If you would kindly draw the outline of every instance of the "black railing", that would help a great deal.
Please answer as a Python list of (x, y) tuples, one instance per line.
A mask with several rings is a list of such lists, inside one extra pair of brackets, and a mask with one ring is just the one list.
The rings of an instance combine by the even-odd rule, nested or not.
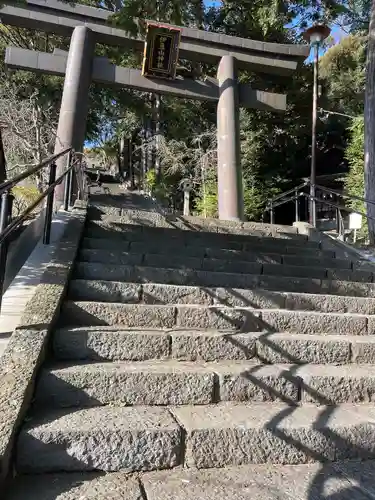
[[(83, 198), (85, 195), (85, 180), (82, 173), (81, 162), (81, 156), (75, 154), (71, 148), (67, 148), (59, 153), (47, 158), (37, 165), (34, 165), (21, 174), (0, 184), (1, 205), (0, 214), (0, 311), (1, 308), (8, 250), (10, 237), (30, 216), (39, 205), (46, 199), (44, 227), (43, 234), (43, 243), (47, 246), (50, 242), (52, 217), (53, 213), (55, 189), (66, 178), (63, 209), (67, 210), (72, 206), (74, 181), (76, 181), (78, 188), (78, 198)], [(20, 182), (39, 173), (49, 166), (49, 177), (47, 189), (17, 217), (14, 220), (12, 216), (13, 200), (12, 189)], [(67, 162), (65, 171), (56, 180), (56, 161), (60, 158), (66, 156)]]
[[(343, 200), (348, 199), (354, 201), (360, 201), (366, 204), (370, 204), (375, 205), (374, 201), (328, 188), (317, 184), (314, 187), (314, 193), (321, 193), (336, 197), (330, 200), (316, 195), (312, 197), (311, 194), (304, 191), (305, 188), (309, 188), (311, 185), (310, 181), (307, 181), (302, 184), (269, 200), (265, 210), (264, 214), (269, 212), (271, 225), (275, 223), (275, 208), (293, 201), (295, 202), (295, 220), (297, 223), (300, 219), (300, 213), (299, 200), (301, 197), (314, 202), (309, 205), (316, 211), (316, 204), (326, 205), (335, 211), (335, 216), (338, 236), (343, 240), (345, 231), (342, 212), (359, 214), (368, 220), (375, 220), (375, 219), (364, 212), (352, 208), (347, 206), (340, 201), (340, 197)], [(312, 217), (310, 212), (310, 220), (316, 220), (316, 217)]]

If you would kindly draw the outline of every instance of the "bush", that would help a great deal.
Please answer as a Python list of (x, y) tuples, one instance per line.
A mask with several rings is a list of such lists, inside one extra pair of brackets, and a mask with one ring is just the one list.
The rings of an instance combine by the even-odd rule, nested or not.
[[(350, 129), (350, 139), (345, 154), (347, 160), (349, 165), (349, 172), (345, 180), (345, 190), (347, 194), (364, 198), (365, 191), (364, 168), (364, 119), (362, 115), (353, 119)], [(363, 201), (356, 200), (348, 200), (347, 205), (348, 207), (366, 214), (366, 207)], [(365, 238), (368, 234), (367, 222), (365, 219), (363, 227), (358, 234), (359, 238)]]
[(201, 186), (198, 196), (195, 201), (195, 207), (198, 215), (211, 218), (218, 218), (218, 205), (217, 184), (215, 180), (211, 180), (206, 182), (204, 186)]
[[(268, 185), (259, 181), (249, 181), (245, 179), (243, 180), (244, 198), (244, 211), (245, 219), (252, 221), (261, 221), (263, 213), (269, 199), (279, 193), (279, 189)], [(196, 209), (199, 215), (214, 218), (218, 217), (218, 207), (217, 182), (214, 178), (205, 183), (205, 189), (200, 188), (199, 195), (195, 203)]]

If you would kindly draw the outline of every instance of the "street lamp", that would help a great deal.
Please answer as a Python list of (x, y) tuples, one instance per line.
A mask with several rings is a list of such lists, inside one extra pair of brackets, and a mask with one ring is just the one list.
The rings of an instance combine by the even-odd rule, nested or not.
[(324, 25), (315, 25), (306, 30), (303, 36), (305, 40), (309, 43), (314, 50), (314, 72), (313, 95), (312, 124), (311, 164), (310, 185), (310, 224), (316, 227), (316, 208), (315, 195), (316, 173), (316, 131), (317, 115), (318, 93), (318, 73), (319, 51), (321, 44), (329, 35), (331, 31), (329, 27)]

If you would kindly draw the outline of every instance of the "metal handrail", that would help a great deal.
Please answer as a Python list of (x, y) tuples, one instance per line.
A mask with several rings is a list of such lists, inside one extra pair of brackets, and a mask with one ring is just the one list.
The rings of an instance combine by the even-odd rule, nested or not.
[[(275, 201), (281, 200), (286, 197), (290, 195), (290, 194), (310, 185), (312, 184), (309, 180), (304, 183), (299, 185), (294, 188), (282, 193), (275, 197), (270, 199), (264, 211), (268, 211), (271, 209), (293, 200), (295, 197), (288, 198), (284, 200), (280, 203), (275, 204)], [(337, 191), (315, 183), (315, 188), (321, 191), (333, 194), (339, 197), (346, 198), (359, 201), (370, 204), (375, 205), (375, 201), (369, 200), (369, 199)]]
[[(46, 205), (43, 238), (43, 243), (47, 245), (50, 243), (51, 228), (55, 188), (66, 178), (66, 182), (64, 196), (64, 207), (66, 211), (72, 203), (73, 185), (73, 178), (74, 172), (79, 183), (84, 187), (84, 179), (81, 179), (82, 175), (81, 169), (76, 169), (81, 159), (75, 159), (72, 148), (67, 148), (59, 153), (55, 154), (17, 176), (0, 184), (1, 205), (0, 216), (0, 308), (1, 308), (7, 256), (9, 243), (9, 238), (22, 224), (39, 205), (46, 199)], [(12, 207), (14, 198), (11, 192), (12, 188), (20, 182), (37, 173), (45, 167), (49, 167), (49, 175), (48, 188), (15, 219), (12, 221)], [(67, 154), (67, 168), (56, 180), (56, 170), (57, 172), (56, 160)]]
[[(338, 202), (331, 201), (317, 196), (313, 196), (311, 192), (307, 193), (300, 190), (311, 185), (310, 179), (303, 184), (295, 187), (295, 188), (287, 191), (271, 199), (264, 210), (263, 219), (266, 212), (270, 212), (270, 221), (273, 225), (275, 221), (275, 208), (289, 202), (294, 201), (295, 203), (295, 220), (299, 222), (299, 204), (298, 200), (302, 196), (311, 201), (320, 203), (336, 209), (336, 213), (337, 231), (340, 239), (344, 237), (344, 222), (341, 212), (354, 213), (360, 215), (368, 220), (375, 220), (375, 218), (359, 210), (354, 209), (350, 207), (342, 205)], [(318, 191), (334, 195), (338, 198), (361, 201), (361, 202), (375, 205), (375, 202), (355, 195), (351, 195), (334, 190), (318, 184), (314, 184), (314, 192)], [(293, 193), (294, 191), (294, 196), (289, 196)]]
[(322, 191), (324, 191), (328, 193), (333, 194), (339, 197), (346, 198), (359, 201), (370, 204), (375, 205), (375, 201), (372, 201), (358, 196), (345, 193), (341, 193), (338, 191), (333, 190), (320, 185), (315, 185), (315, 187)]
[(29, 169), (10, 180), (4, 182), (0, 184), (0, 194), (1, 194), (10, 189), (11, 189), (20, 182), (33, 175), (34, 175), (47, 166), (55, 162), (56, 160), (70, 152), (73, 148), (68, 148), (56, 154), (55, 154)]
[(291, 189), (276, 196), (269, 200), (269, 204), (273, 204), (276, 201), (290, 194), (296, 192), (294, 191), (299, 190), (307, 186), (308, 186), (310, 181), (305, 181), (305, 182)]
[(320, 202), (320, 203), (328, 205), (341, 211), (345, 211), (351, 213), (355, 213), (361, 215), (366, 218), (375, 221), (375, 218), (370, 216), (369, 215), (357, 210), (341, 205), (335, 203), (321, 198), (313, 197), (310, 194), (304, 193), (303, 194), (306, 198), (313, 199), (316, 201)]
[[(35, 209), (47, 196), (53, 192), (57, 185), (61, 184), (63, 180), (72, 170), (75, 167), (76, 163), (74, 163), (66, 170), (65, 170), (61, 176), (51, 184), (49, 186), (37, 199), (37, 200), (27, 207), (24, 212), (8, 225), (5, 230), (0, 233), (0, 245), (10, 236), (12, 232), (18, 228), (29, 216)], [(48, 240), (45, 244), (49, 244)]]
[(279, 206), (283, 205), (283, 204), (288, 202), (293, 201), (298, 197), (305, 195), (305, 193), (301, 192), (299, 193), (289, 197), (284, 200), (282, 200), (277, 203), (273, 203), (272, 206), (273, 209), (278, 207)]

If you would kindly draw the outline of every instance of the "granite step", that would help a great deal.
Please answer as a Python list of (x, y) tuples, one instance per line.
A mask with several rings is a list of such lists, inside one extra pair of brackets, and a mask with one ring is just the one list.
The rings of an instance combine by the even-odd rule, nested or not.
[(62, 328), (55, 331), (53, 338), (54, 357), (59, 360), (128, 361), (142, 361), (158, 359), (168, 359), (190, 361), (254, 360), (269, 364), (332, 364), (339, 365), (352, 363), (363, 364), (375, 364), (375, 336), (335, 335), (276, 333), (238, 333), (231, 331), (203, 330), (150, 330), (126, 329), (120, 326), (104, 326), (100, 327), (80, 327)]
[[(270, 248), (260, 242), (252, 244), (250, 250), (245, 250), (229, 248), (221, 248), (217, 246), (192, 245), (186, 246), (183, 241), (176, 241), (172, 238), (168, 240), (164, 238), (157, 241), (149, 240), (146, 246), (144, 241), (130, 241), (117, 239), (95, 237), (91, 236), (86, 233), (82, 241), (82, 248), (87, 249), (99, 249), (103, 250), (128, 252), (142, 254), (147, 250), (148, 253), (159, 254), (170, 254), (171, 249), (181, 255), (193, 257), (202, 257), (206, 256), (216, 258), (228, 258), (232, 259), (237, 258), (241, 260), (249, 260), (254, 254), (259, 255), (272, 255), (270, 262), (274, 259), (279, 262), (280, 254), (286, 255), (290, 259), (289, 263), (293, 263), (293, 256), (297, 256), (302, 259), (301, 248), (283, 244), (281, 248)], [(330, 250), (320, 250), (315, 248), (303, 247), (303, 258), (313, 258), (317, 264), (320, 259), (335, 259), (335, 252)]]
[[(275, 279), (283, 277), (286, 282), (300, 279), (330, 281), (348, 281), (354, 284), (361, 283), (373, 283), (374, 275), (371, 271), (356, 271), (335, 269), (329, 270), (298, 266), (287, 266), (276, 264), (267, 264), (247, 263), (246, 272), (236, 272), (210, 271), (180, 267), (168, 267), (125, 265), (121, 265), (87, 262), (76, 262), (74, 276), (79, 279), (110, 281), (139, 282), (161, 283), (179, 285), (212, 286), (240, 288), (253, 288), (252, 283), (260, 281), (271, 278)], [(282, 289), (281, 291), (300, 291), (314, 293), (318, 287), (314, 286), (314, 281), (310, 281), (311, 288), (299, 290)], [(318, 286), (321, 288), (321, 281)]]
[(183, 464), (188, 467), (214, 468), (251, 464), (302, 464), (352, 459), (375, 459), (375, 408), (373, 404), (345, 404), (326, 406), (311, 404), (296, 406), (276, 402), (272, 404), (267, 403), (227, 403), (173, 407), (168, 410), (160, 407), (117, 407), (107, 406), (76, 410), (49, 410), (47, 414), (41, 416), (33, 415), (20, 432), (17, 448), (17, 473), (33, 473), (71, 471), (147, 471), (177, 467)]
[(121, 500), (144, 500), (139, 481), (124, 472), (104, 474), (101, 472), (74, 473), (44, 474), (17, 476), (13, 481), (5, 500)]
[(185, 467), (208, 468), (225, 467), (236, 465), (269, 463), (274, 464), (306, 464), (312, 462), (327, 462), (351, 459), (375, 459), (375, 428), (374, 424), (375, 408), (373, 404), (352, 404), (348, 403), (335, 406), (322, 406), (310, 404), (295, 407), (282, 403), (241, 403), (223, 403), (219, 405), (203, 406), (189, 406), (172, 408), (172, 412), (181, 426), (185, 429), (186, 435)]
[(215, 226), (205, 226), (195, 227), (183, 225), (178, 225), (166, 227), (161, 227), (138, 224), (134, 224), (127, 219), (110, 218), (99, 220), (88, 220), (86, 223), (86, 232), (99, 232), (106, 233), (110, 232), (124, 239), (133, 238), (143, 241), (147, 237), (155, 239), (162, 238), (168, 238), (176, 240), (193, 241), (207, 240), (214, 241), (239, 241), (246, 242), (260, 238), (271, 239), (289, 240), (301, 245), (304, 243), (312, 243), (312, 247), (319, 247), (319, 244), (315, 242), (310, 242), (307, 236), (296, 232), (278, 231), (252, 224), (246, 227), (233, 232), (229, 231), (224, 226), (219, 232)]
[(72, 471), (118, 471), (131, 472), (172, 468), (181, 464), (183, 436), (182, 430), (168, 410), (161, 407), (116, 407), (105, 406), (85, 409), (77, 409), (73, 412), (68, 409), (50, 410), (44, 414), (32, 414), (21, 430), (18, 438), (16, 468), (18, 473), (34, 473)]
[(375, 465), (373, 461), (360, 462), (356, 461), (347, 462), (287, 466), (269, 464), (263, 465), (234, 466), (223, 469), (208, 469), (204, 470), (188, 469), (145, 473), (141, 478), (142, 485), (148, 500), (291, 500), (335, 500), (368, 500), (375, 497), (375, 485), (374, 481)]
[[(127, 252), (98, 249), (84, 249), (79, 250), (78, 260), (84, 262), (101, 263), (119, 265), (137, 265), (163, 267), (186, 268), (198, 269), (212, 271), (253, 273), (254, 269), (259, 270), (263, 269), (258, 265), (263, 263), (265, 272), (269, 264), (272, 266), (283, 264), (287, 273), (290, 268), (295, 269), (295, 267), (308, 268), (313, 268), (322, 270), (317, 277), (326, 277), (327, 273), (322, 271), (329, 269), (339, 269), (352, 270), (352, 261), (340, 259), (309, 259), (305, 257), (276, 255), (272, 254), (259, 255), (255, 254), (250, 254), (250, 260), (232, 259), (229, 253), (225, 258), (203, 257), (193, 257), (180, 255), (156, 254), (149, 253), (144, 249), (144, 253), (136, 252)], [(370, 271), (374, 271), (375, 268), (366, 270), (364, 266), (360, 265), (354, 269), (361, 272)], [(305, 270), (303, 275), (307, 275)]]
[[(272, 236), (279, 233), (290, 234), (298, 234), (298, 228), (290, 225), (270, 224), (269, 223), (228, 221), (221, 220), (214, 218), (205, 218), (194, 216), (184, 216), (172, 214), (168, 215), (164, 215), (159, 213), (155, 214), (155, 211), (134, 211), (127, 208), (123, 209), (121, 214), (112, 212), (111, 208), (101, 205), (102, 213), (106, 212), (105, 222), (137, 225), (142, 225), (148, 227), (176, 229), (193, 232), (200, 232), (205, 231), (217, 233), (240, 234), (244, 234), (251, 233), (255, 231)], [(154, 222), (161, 222), (160, 226), (155, 225)], [(150, 220), (153, 224), (147, 224)], [(138, 219), (142, 219), (140, 224)]]
[(299, 403), (335, 404), (346, 403), (369, 403), (375, 401), (375, 365), (344, 365), (340, 366), (312, 365), (297, 366), (291, 365), (265, 365), (250, 361), (223, 361), (211, 363), (188, 362), (172, 360), (166, 361), (155, 360), (138, 362), (62, 364), (41, 370), (36, 390), (35, 401), (39, 408), (84, 407), (107, 405), (129, 406), (146, 405), (158, 406), (177, 405), (205, 405), (221, 401), (254, 402), (271, 402), (279, 400), (292, 404)]
[(326, 464), (313, 463), (304, 465), (275, 465), (270, 464), (234, 466), (223, 469), (178, 469), (163, 471), (146, 472), (137, 478), (123, 472), (103, 473), (68, 473), (22, 476), (16, 478), (6, 500), (72, 500), (82, 499), (109, 500), (278, 500), (322, 500), (322, 490), (326, 499), (355, 500), (368, 500), (375, 497), (375, 461), (361, 461), (353, 460)]
[(153, 241), (160, 245), (173, 245), (177, 247), (185, 245), (210, 246), (214, 246), (239, 250), (251, 250), (252, 245), (257, 245), (268, 246), (282, 249), (287, 246), (294, 247), (298, 247), (300, 251), (305, 248), (315, 249), (320, 250), (320, 243), (310, 240), (304, 235), (278, 233), (272, 236), (266, 236), (262, 233), (242, 234), (236, 234), (204, 232), (184, 231), (165, 229), (156, 229), (143, 226), (134, 226), (117, 223), (112, 224), (105, 221), (91, 221), (86, 224), (84, 235), (88, 237), (111, 239), (115, 241), (141, 242), (144, 243)]
[(162, 284), (146, 284), (111, 281), (102, 281), (74, 279), (70, 282), (68, 295), (71, 300), (78, 300), (108, 302), (157, 304), (163, 305), (176, 304), (219, 305), (233, 307), (248, 307), (264, 309), (281, 309), (326, 312), (375, 314), (375, 298), (368, 298), (332, 295), (282, 292), (258, 289), (251, 289), (168, 285)]
[[(50, 408), (55, 407), (87, 407), (111, 404), (120, 406), (149, 405), (156, 406), (179, 405), (205, 405), (222, 401), (272, 401), (280, 399), (292, 403), (297, 403), (301, 398), (301, 388), (304, 383), (303, 378), (297, 375), (292, 365), (260, 365), (250, 361), (205, 363), (170, 360), (171, 361), (153, 361), (110, 363), (95, 363), (65, 364), (42, 370), (36, 390), (36, 404), (40, 407)], [(366, 379), (362, 370), (358, 378), (357, 400), (362, 400), (365, 387), (372, 395), (372, 389), (375, 385), (374, 369), (369, 371)], [(322, 399), (326, 389), (323, 376), (315, 383), (322, 385)], [(354, 390), (355, 374), (345, 387), (348, 391), (351, 380)], [(312, 380), (311, 386), (315, 380), (313, 372), (308, 374), (308, 381)], [(309, 402), (312, 396), (307, 395), (303, 398)], [(347, 374), (343, 367), (342, 374)]]
[(255, 350), (255, 357), (260, 361), (264, 363), (272, 363), (311, 364), (340, 365), (352, 363), (361, 365), (370, 364), (375, 364), (375, 335), (369, 335), (358, 336), (354, 335), (337, 335), (333, 334), (323, 335), (315, 334), (281, 333), (274, 333), (258, 334), (256, 333), (251, 336), (256, 337)]
[(307, 311), (291, 311), (276, 309), (235, 308), (214, 306), (180, 305), (156, 305), (112, 303), (77, 301), (67, 301), (62, 305), (61, 326), (113, 326), (121, 325), (130, 328), (169, 329), (174, 328), (231, 330), (237, 330), (243, 333), (260, 331), (265, 332), (287, 332), (305, 334), (327, 334), (331, 333), (355, 335), (370, 335), (375, 334), (375, 316), (349, 313), (323, 313)]

